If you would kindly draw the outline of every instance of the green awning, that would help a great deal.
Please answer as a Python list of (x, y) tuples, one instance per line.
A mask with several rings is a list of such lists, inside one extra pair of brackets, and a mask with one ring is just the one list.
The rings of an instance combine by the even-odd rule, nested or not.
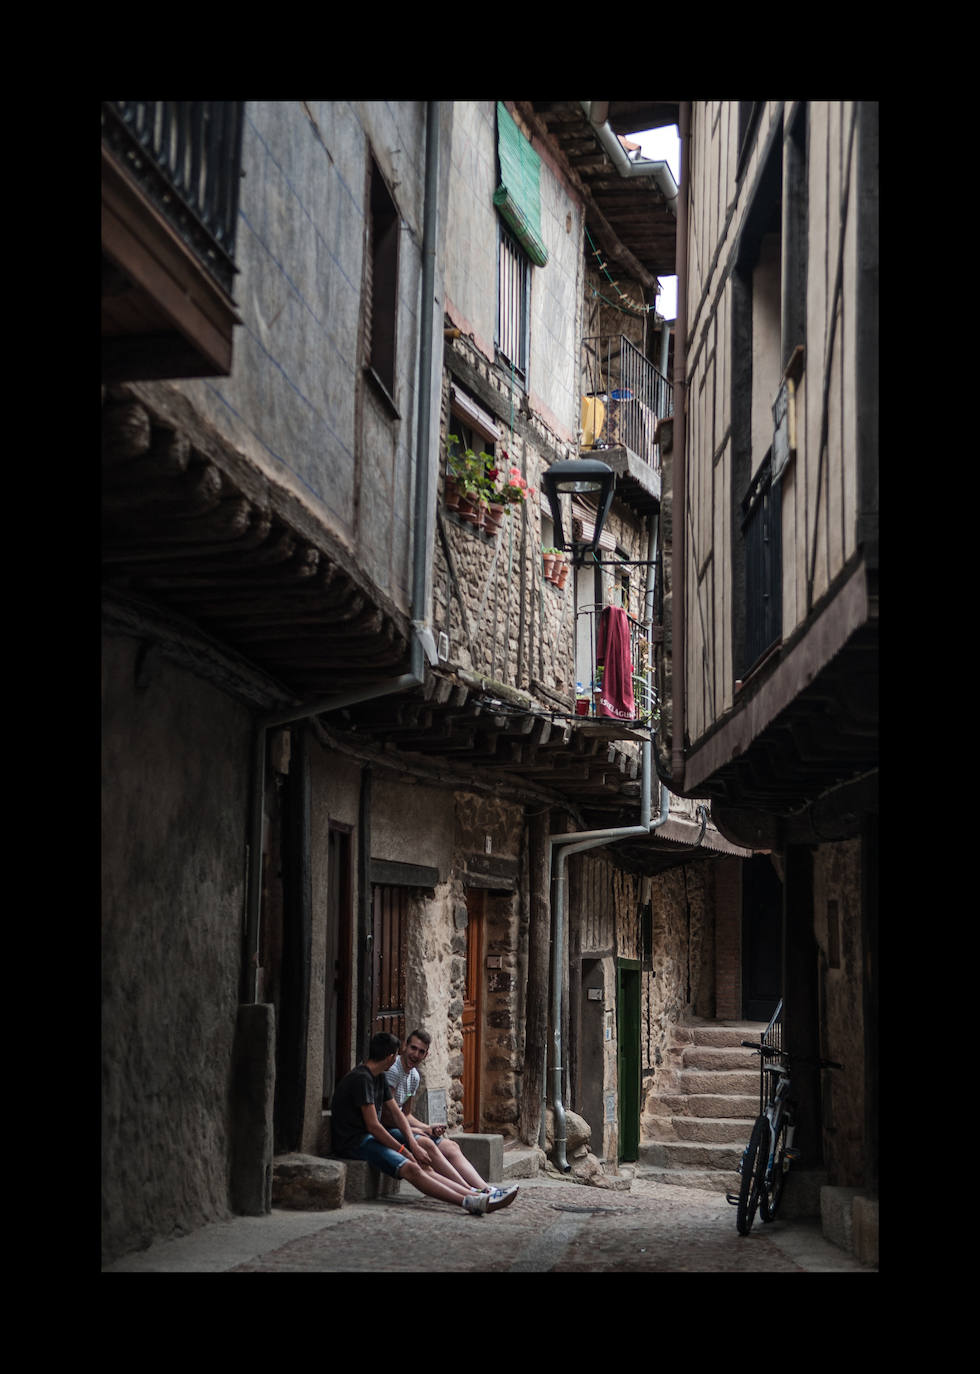
[(540, 159), (520, 130), (502, 102), (497, 102), (498, 149), (500, 172), (500, 184), (493, 198), (494, 204), (535, 266), (545, 266), (548, 254), (543, 242), (540, 219)]

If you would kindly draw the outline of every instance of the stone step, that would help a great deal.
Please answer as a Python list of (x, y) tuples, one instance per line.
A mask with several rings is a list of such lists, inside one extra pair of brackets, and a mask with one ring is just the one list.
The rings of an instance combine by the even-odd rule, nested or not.
[(765, 1029), (765, 1023), (746, 1022), (744, 1023), (715, 1023), (678, 1027), (675, 1031), (675, 1041), (676, 1045), (691, 1044), (700, 1046), (727, 1047), (740, 1048), (743, 1040), (758, 1042), (762, 1033)]
[(662, 1114), (668, 1116), (737, 1118), (741, 1120), (754, 1119), (759, 1109), (759, 1095), (757, 1089), (751, 1094), (685, 1093), (663, 1094), (652, 1097), (647, 1111), (652, 1112), (654, 1102), (662, 1109)]
[(712, 1046), (694, 1045), (685, 1048), (682, 1054), (682, 1064), (685, 1069), (719, 1070), (729, 1072), (751, 1071), (758, 1077), (759, 1071), (759, 1057), (749, 1049), (730, 1046)]
[(639, 1161), (647, 1166), (665, 1169), (708, 1169), (733, 1173), (737, 1168), (747, 1142), (744, 1138), (735, 1143), (716, 1143), (696, 1141), (661, 1141), (646, 1143), (639, 1148)]
[(718, 1194), (722, 1199), (727, 1192), (736, 1192), (738, 1185), (738, 1176), (731, 1170), (704, 1168), (664, 1168), (642, 1164), (638, 1162), (635, 1168), (634, 1178), (665, 1183), (677, 1186), (690, 1187)]
[(543, 1150), (535, 1146), (525, 1146), (515, 1142), (508, 1142), (503, 1151), (503, 1181), (508, 1184), (523, 1178), (535, 1178), (544, 1169), (547, 1158)]
[(694, 1094), (752, 1095), (758, 1101), (759, 1087), (759, 1072), (750, 1070), (687, 1069), (680, 1070), (677, 1076), (677, 1083), (681, 1093)]
[(677, 1116), (671, 1118), (671, 1124), (679, 1140), (686, 1141), (722, 1144), (738, 1144), (741, 1149), (747, 1143), (751, 1130), (752, 1118), (693, 1117)]

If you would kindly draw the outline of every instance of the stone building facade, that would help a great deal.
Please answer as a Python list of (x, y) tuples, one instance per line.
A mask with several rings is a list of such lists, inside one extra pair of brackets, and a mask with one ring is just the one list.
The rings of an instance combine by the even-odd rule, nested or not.
[(667, 638), (672, 668), (670, 714), (665, 713), (664, 762), (678, 793), (710, 796), (715, 823), (733, 841), (771, 853), (782, 885), (781, 978), (787, 1045), (798, 1058), (839, 1060), (845, 1070), (809, 1074), (801, 1111), (804, 1163), (826, 1186), (855, 1189), (877, 1199), (878, 535), (878, 107), (874, 101), (709, 102), (683, 105), (680, 132), (690, 175), (680, 210), (684, 265), (679, 292), (677, 341), (688, 404), (676, 417), (668, 481), (672, 554)]
[[(644, 606), (659, 479), (652, 450), (637, 481), (626, 450), (605, 451), (619, 483), (601, 548), (621, 566), (575, 570), (562, 590), (544, 578), (543, 549), (557, 542), (541, 483), (552, 464), (582, 455), (581, 354), (590, 256), (597, 223), (593, 196), (533, 102), (352, 102), (243, 102), (233, 300), (237, 320), (229, 362), (177, 366), (154, 334), (123, 333), (167, 296), (104, 236), (105, 330), (113, 332), (103, 386), (104, 570), (103, 1248), (106, 1259), (229, 1214), (268, 1210), (275, 1154), (317, 1151), (335, 1082), (364, 1055), (373, 1029), (426, 1027), (433, 1035), (421, 1099), (444, 1092), (448, 1124), (536, 1141), (546, 1096), (552, 906), (549, 846), (552, 835), (633, 824), (640, 808), (642, 738), (575, 712), (584, 634), (576, 611), (629, 595), (632, 610)], [(624, 1134), (614, 1054), (620, 969), (638, 962), (637, 905), (650, 905), (657, 977), (644, 970), (642, 1056), (652, 1072), (669, 1021), (712, 1004), (712, 856), (744, 854), (710, 827), (698, 856), (687, 854), (700, 827), (683, 801), (644, 854), (600, 853), (570, 860), (571, 941), (562, 980), (571, 1059), (563, 1069), (566, 1101), (589, 1106), (595, 1151), (616, 1168)], [(535, 155), (542, 265), (526, 265), (524, 323), (503, 352), (497, 287), (503, 214), (496, 202), (503, 128)], [(463, 423), (534, 490), (493, 538), (456, 518), (445, 504), (449, 437)], [(135, 175), (148, 159), (144, 112), (123, 110), (122, 147), (107, 150), (112, 176), (129, 187), (132, 235), (147, 232), (146, 187)], [(585, 964), (600, 966), (603, 1014), (597, 1027), (583, 1021)], [(136, 293), (140, 307), (125, 318), (117, 302)], [(561, 116), (583, 123), (574, 102)]]

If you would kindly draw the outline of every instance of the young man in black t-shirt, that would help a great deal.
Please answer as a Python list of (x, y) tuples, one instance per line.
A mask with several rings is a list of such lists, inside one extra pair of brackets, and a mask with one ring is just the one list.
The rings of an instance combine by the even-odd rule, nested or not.
[[(488, 1194), (454, 1182), (435, 1173), (417, 1143), (405, 1117), (395, 1102), (393, 1093), (385, 1078), (400, 1048), (399, 1039), (388, 1033), (380, 1032), (371, 1039), (368, 1058), (348, 1073), (336, 1087), (331, 1102), (331, 1134), (333, 1151), (338, 1157), (364, 1160), (390, 1176), (403, 1179), (426, 1195), (462, 1207), (469, 1213), (479, 1215), (504, 1205), (505, 1196), (500, 1189)], [(382, 1118), (393, 1123), (390, 1130), (383, 1122)]]

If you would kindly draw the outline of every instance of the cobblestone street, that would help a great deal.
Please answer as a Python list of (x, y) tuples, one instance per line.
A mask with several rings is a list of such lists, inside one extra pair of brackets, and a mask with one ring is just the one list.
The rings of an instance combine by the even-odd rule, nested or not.
[(460, 1273), (791, 1272), (877, 1272), (823, 1238), (817, 1222), (756, 1223), (748, 1238), (735, 1233), (735, 1209), (714, 1193), (637, 1179), (628, 1192), (589, 1188), (542, 1178), (522, 1181), (515, 1204), (485, 1217), (470, 1217), (404, 1189), (398, 1196), (320, 1213), (273, 1212), (268, 1218), (238, 1218), (150, 1248), (107, 1267), (103, 1272), (456, 1272)]

